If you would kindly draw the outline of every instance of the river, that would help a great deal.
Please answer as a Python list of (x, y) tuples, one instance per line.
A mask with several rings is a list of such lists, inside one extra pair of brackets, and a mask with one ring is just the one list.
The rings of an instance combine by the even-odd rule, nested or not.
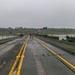
[(49, 34), (49, 36), (58, 36), (60, 41), (61, 40), (63, 39), (66, 40), (66, 36), (73, 37), (75, 37), (75, 34), (68, 34), (62, 35), (58, 35), (52, 34), (54, 35)]
[(0, 36), (0, 39), (4, 39), (14, 37), (16, 36)]

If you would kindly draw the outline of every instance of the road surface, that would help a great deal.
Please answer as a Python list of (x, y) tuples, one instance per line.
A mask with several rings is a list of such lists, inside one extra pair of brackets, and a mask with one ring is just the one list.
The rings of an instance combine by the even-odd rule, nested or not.
[[(56, 58), (56, 56), (51, 53), (51, 52), (46, 49), (36, 41), (33, 39), (29, 39), (29, 40), (26, 51), (25, 56), (25, 57), (21, 71), (21, 75), (75, 75), (75, 73), (68, 67)], [(75, 58), (74, 60), (75, 57), (75, 56), (74, 56), (59, 49), (51, 45), (40, 40), (42, 42), (52, 49), (53, 50), (57, 52), (58, 54), (62, 56), (67, 60), (72, 63), (73, 63), (74, 66), (75, 64)]]
[[(18, 59), (8, 63), (0, 72), (1, 75), (9, 75), (9, 72), (11, 71), (12, 65), (15, 63), (13, 62), (18, 60), (20, 62), (16, 65), (18, 66), (12, 70), (12, 72), (13, 74), (11, 75), (18, 75), (16, 74), (21, 75), (75, 75), (75, 56), (72, 55), (64, 51), (49, 44), (41, 40), (37, 39), (35, 39), (28, 37), (29, 38), (28, 41), (25, 41), (22, 47), (24, 47), (23, 49), (24, 49), (21, 53), (20, 55), (21, 55), (20, 57), (18, 53), (17, 57), (18, 55)], [(19, 50), (21, 51), (22, 48)], [(39, 43), (41, 42), (42, 44)], [(23, 43), (23, 40), (22, 41)], [(9, 66), (11, 67), (8, 67)]]

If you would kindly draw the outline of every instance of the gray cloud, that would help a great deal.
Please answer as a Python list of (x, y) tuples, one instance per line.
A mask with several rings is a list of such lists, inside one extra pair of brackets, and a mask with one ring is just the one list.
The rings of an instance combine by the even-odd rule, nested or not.
[(57, 28), (55, 27), (59, 28), (63, 28), (61, 27), (66, 28), (66, 27), (69, 28), (75, 28), (75, 0), (0, 0), (0, 27), (21, 27), (19, 26), (26, 27), (30, 27), (34, 28), (46, 26), (49, 27)]

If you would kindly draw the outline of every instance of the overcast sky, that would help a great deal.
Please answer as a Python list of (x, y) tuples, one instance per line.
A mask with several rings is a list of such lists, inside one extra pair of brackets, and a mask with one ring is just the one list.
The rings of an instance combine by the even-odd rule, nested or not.
[(22, 27), (35, 28), (39, 28), (47, 26), (47, 27), (52, 28), (75, 28), (75, 0), (0, 0), (0, 27), (14, 27), (12, 28), (18, 27)]

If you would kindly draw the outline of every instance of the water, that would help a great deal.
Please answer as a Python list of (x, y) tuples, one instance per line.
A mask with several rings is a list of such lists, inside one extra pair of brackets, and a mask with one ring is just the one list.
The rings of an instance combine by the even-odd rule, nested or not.
[(73, 34), (70, 34), (66, 35), (48, 35), (51, 36), (58, 36), (60, 41), (61, 40), (63, 39), (66, 40), (66, 36), (73, 37), (75, 37), (75, 35)]
[(14, 37), (16, 36), (0, 36), (0, 39), (4, 39)]

